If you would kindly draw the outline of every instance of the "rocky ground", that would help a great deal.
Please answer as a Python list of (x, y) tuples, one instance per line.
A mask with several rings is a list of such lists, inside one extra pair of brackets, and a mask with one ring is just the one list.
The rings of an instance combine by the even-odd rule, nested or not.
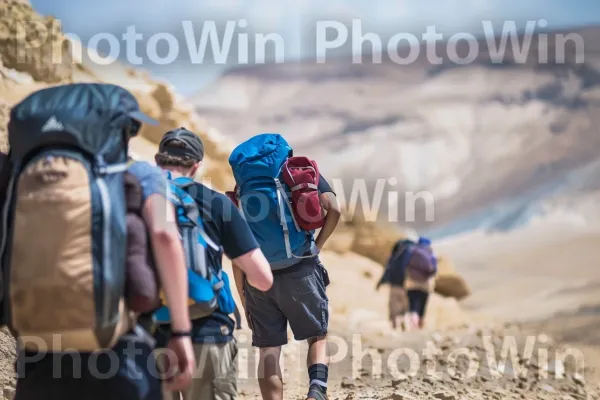
[[(556, 343), (547, 335), (528, 335), (517, 326), (504, 325), (496, 327), (466, 328), (441, 332), (437, 331), (419, 334), (406, 334), (393, 341), (352, 338), (344, 337), (349, 348), (347, 353), (339, 346), (332, 346), (332, 356), (335, 361), (330, 368), (331, 373), (329, 391), (331, 399), (519, 399), (599, 399), (600, 389), (599, 382), (592, 377), (597, 371), (584, 370), (584, 355)], [(296, 350), (285, 353), (286, 398), (302, 399), (305, 392), (306, 373), (301, 361), (303, 346), (298, 346)], [(241, 381), (242, 398), (260, 398), (254, 380)], [(340, 343), (342, 337), (334, 335), (336, 343)], [(252, 357), (249, 366), (254, 365)]]
[[(332, 399), (561, 399), (596, 399), (600, 392), (600, 357), (596, 332), (600, 319), (597, 312), (589, 311), (585, 318), (561, 317), (555, 303), (540, 305), (539, 316), (544, 306), (549, 315), (542, 322), (530, 319), (517, 323), (509, 322), (510, 318), (500, 317), (494, 307), (501, 302), (513, 308), (515, 317), (519, 317), (518, 306), (522, 301), (518, 295), (498, 298), (495, 289), (503, 286), (504, 280), (491, 276), (493, 283), (474, 282), (473, 293), (487, 295), (487, 303), (477, 307), (460, 305), (455, 299), (434, 295), (429, 304), (425, 331), (410, 333), (392, 331), (386, 320), (386, 290), (372, 291), (381, 267), (366, 258), (351, 254), (337, 255), (327, 253), (323, 261), (330, 271), (332, 283), (328, 289), (331, 302), (332, 361), (329, 392)], [(284, 353), (286, 398), (302, 399), (306, 391), (305, 344), (293, 341), (290, 334), (290, 343)], [(241, 364), (252, 378), (255, 365), (253, 354), (248, 348), (249, 332), (241, 331), (238, 336), (249, 361)], [(245, 398), (260, 398), (255, 379), (243, 380), (240, 385)], [(521, 266), (521, 277), (526, 278), (531, 271)], [(594, 298), (579, 297), (581, 303)], [(558, 307), (566, 307), (572, 303), (566, 301)], [(531, 293), (540, 290), (531, 284)], [(483, 245), (474, 240), (473, 245)], [(563, 281), (570, 280), (563, 274)], [(446, 244), (442, 248), (450, 252)]]

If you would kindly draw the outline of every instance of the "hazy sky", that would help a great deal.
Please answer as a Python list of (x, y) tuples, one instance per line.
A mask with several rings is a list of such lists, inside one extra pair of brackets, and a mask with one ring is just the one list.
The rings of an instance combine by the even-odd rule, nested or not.
[[(76, 34), (86, 46), (96, 34), (110, 33), (120, 40), (130, 26), (143, 35), (136, 52), (145, 59), (141, 64), (156, 75), (170, 79), (182, 93), (192, 93), (215, 78), (228, 65), (215, 65), (214, 58), (208, 57), (201, 63), (192, 64), (188, 55), (182, 21), (190, 21), (194, 29), (194, 37), (199, 38), (206, 21), (215, 21), (223, 33), (227, 21), (246, 19), (248, 26), (243, 32), (268, 34), (274, 32), (285, 40), (285, 59), (310, 56), (314, 50), (309, 43), (314, 43), (315, 21), (331, 20), (345, 22), (355, 19), (363, 21), (364, 32), (374, 32), (384, 37), (399, 32), (424, 33), (428, 25), (435, 25), (438, 31), (449, 35), (456, 32), (480, 33), (482, 20), (492, 20), (496, 23), (509, 20), (525, 26), (525, 21), (544, 19), (548, 21), (548, 28), (600, 23), (600, 0), (360, 0), (100, 0), (30, 0), (35, 9), (42, 14), (60, 18), (64, 32)], [(179, 38), (180, 56), (176, 62), (161, 66), (146, 59), (145, 45), (152, 34), (167, 32)], [(124, 41), (118, 56), (123, 62), (129, 60)], [(158, 47), (159, 54), (167, 53), (164, 40)], [(106, 52), (105, 41), (99, 45), (99, 49)], [(229, 66), (237, 64), (235, 59), (227, 61)]]

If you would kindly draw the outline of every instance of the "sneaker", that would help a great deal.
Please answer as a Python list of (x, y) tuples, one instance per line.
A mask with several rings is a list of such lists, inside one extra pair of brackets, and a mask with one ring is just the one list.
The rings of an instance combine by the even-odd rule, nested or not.
[(322, 389), (319, 385), (312, 385), (309, 390), (307, 398), (307, 400), (328, 400), (328, 396), (327, 395)]

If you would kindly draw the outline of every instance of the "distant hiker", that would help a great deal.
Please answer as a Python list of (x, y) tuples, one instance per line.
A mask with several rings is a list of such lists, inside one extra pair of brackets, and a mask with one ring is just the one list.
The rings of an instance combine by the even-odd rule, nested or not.
[(3, 210), (4, 220), (1, 250), (4, 288), (2, 319), (19, 337), (16, 400), (115, 399), (158, 400), (162, 398), (160, 378), (153, 372), (153, 339), (135, 321), (135, 315), (127, 309), (125, 295), (127, 244), (124, 174), (126, 170), (138, 179), (142, 192), (142, 214), (148, 230), (162, 286), (172, 310), (174, 328), (178, 333), (167, 343), (179, 372), (167, 383), (172, 390), (182, 390), (190, 384), (195, 359), (189, 334), (190, 324), (187, 306), (186, 268), (183, 251), (175, 224), (173, 207), (166, 200), (166, 182), (159, 169), (143, 162), (127, 163), (128, 140), (137, 134), (142, 123), (157, 123), (140, 112), (138, 103), (130, 93), (121, 87), (105, 84), (71, 84), (44, 89), (32, 94), (12, 109), (8, 128), (12, 173)]
[(393, 329), (397, 329), (408, 310), (408, 299), (404, 288), (405, 280), (405, 267), (408, 255), (405, 251), (408, 247), (417, 244), (411, 240), (407, 239), (396, 242), (391, 252), (390, 256), (386, 265), (384, 273), (377, 285), (377, 289), (384, 284), (389, 284), (390, 288), (388, 305), (389, 319), (392, 325)]
[[(378, 283), (377, 288), (386, 283), (390, 284), (389, 316), (393, 328), (397, 329), (399, 316), (404, 315), (404, 326), (406, 330), (420, 329), (424, 328), (424, 318), (429, 294), (433, 289), (434, 281), (437, 270), (437, 260), (433, 253), (430, 240), (424, 237), (420, 237), (417, 243), (410, 240), (403, 240), (396, 243), (382, 277)], [(406, 307), (406, 300), (408, 300), (408, 311)]]
[[(291, 148), (282, 136), (275, 134), (260, 134), (234, 148), (229, 160), (237, 184), (234, 197), (238, 203), (273, 270), (274, 281), (272, 289), (266, 292), (260, 292), (248, 284), (248, 278), (238, 268), (234, 269), (237, 288), (245, 304), (247, 320), (253, 333), (252, 345), (260, 348), (260, 354), (258, 379), (263, 399), (274, 400), (283, 400), (283, 383), (279, 362), (282, 346), (287, 344), (287, 326), (289, 322), (296, 340), (308, 340), (309, 348), (307, 358), (309, 381), (308, 399), (327, 400), (328, 363), (327, 334), (329, 314), (326, 287), (329, 283), (327, 272), (318, 257), (318, 253), (335, 229), (340, 217), (340, 210), (336, 197), (329, 185), (319, 172), (315, 162), (305, 157), (294, 157)], [(314, 230), (321, 228), (318, 238), (314, 239)]]
[(405, 322), (409, 330), (417, 328), (422, 329), (424, 326), (424, 317), (427, 305), (429, 294), (433, 291), (435, 283), (435, 276), (437, 273), (437, 260), (431, 247), (431, 242), (428, 238), (420, 237), (417, 244), (414, 248), (406, 267), (406, 278), (405, 287), (409, 302), (409, 313)]
[[(233, 334), (235, 324), (228, 314), (235, 313), (236, 307), (231, 295), (228, 276), (222, 269), (222, 258), (224, 254), (247, 275), (250, 283), (258, 291), (270, 289), (273, 282), (273, 277), (268, 263), (260, 249), (248, 225), (234, 204), (225, 196), (193, 180), (204, 157), (204, 148), (201, 139), (194, 133), (184, 128), (178, 128), (166, 133), (160, 142), (159, 151), (155, 156), (156, 164), (166, 171), (171, 182), (184, 190), (174, 194), (182, 196), (188, 195), (190, 200), (190, 209), (197, 212), (198, 224), (204, 235), (203, 240), (208, 244), (200, 256), (205, 258), (208, 271), (212, 276), (211, 282), (221, 282), (224, 286), (215, 289), (217, 300), (216, 308), (205, 310), (204, 315), (191, 312), (192, 324), (192, 340), (197, 359), (202, 360), (194, 374), (194, 379), (191, 387), (182, 393), (182, 400), (215, 399), (223, 400), (237, 398), (237, 344)], [(160, 324), (157, 330), (156, 337), (160, 345), (172, 334), (169, 324)], [(179, 393), (171, 393), (173, 399), (180, 400)], [(191, 248), (189, 243), (183, 246), (187, 249)]]

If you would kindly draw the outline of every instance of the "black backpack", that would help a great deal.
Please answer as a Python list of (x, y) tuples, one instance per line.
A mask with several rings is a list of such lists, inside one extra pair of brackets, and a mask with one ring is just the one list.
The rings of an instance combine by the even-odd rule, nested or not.
[(0, 251), (2, 271), (1, 299), (3, 303), (1, 322), (22, 337), (36, 337), (35, 343), (23, 342), (24, 348), (43, 346), (49, 351), (61, 351), (67, 348), (84, 352), (111, 347), (134, 323), (133, 314), (126, 309), (124, 298), (126, 247), (126, 205), (124, 193), (124, 173), (127, 168), (127, 139), (139, 130), (139, 124), (132, 116), (139, 112), (139, 106), (132, 94), (118, 86), (106, 84), (70, 84), (44, 89), (33, 93), (12, 109), (8, 129), (10, 152), (10, 177), (2, 210)]

